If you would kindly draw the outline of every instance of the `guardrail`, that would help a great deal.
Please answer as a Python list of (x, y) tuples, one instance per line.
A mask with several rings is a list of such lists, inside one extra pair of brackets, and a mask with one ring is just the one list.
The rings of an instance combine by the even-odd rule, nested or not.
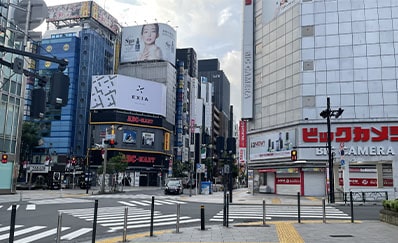
[(351, 201), (350, 195), (352, 195), (352, 201), (355, 202), (364, 202), (362, 203), (371, 202), (380, 202), (384, 200), (388, 200), (388, 191), (352, 191), (350, 192), (344, 192), (343, 197), (344, 202), (346, 205), (347, 201)]

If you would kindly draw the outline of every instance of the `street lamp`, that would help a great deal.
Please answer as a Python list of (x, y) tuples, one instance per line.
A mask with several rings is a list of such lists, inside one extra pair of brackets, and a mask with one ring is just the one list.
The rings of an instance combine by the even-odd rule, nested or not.
[(337, 110), (331, 110), (330, 105), (330, 97), (327, 97), (327, 108), (320, 113), (320, 116), (325, 119), (326, 117), (327, 121), (327, 138), (328, 146), (327, 144), (328, 153), (329, 173), (329, 187), (330, 199), (330, 203), (335, 203), (334, 186), (333, 162), (331, 144), (331, 124), (330, 117), (334, 116), (336, 119), (341, 116), (342, 112), (343, 113), (344, 109), (340, 108)]

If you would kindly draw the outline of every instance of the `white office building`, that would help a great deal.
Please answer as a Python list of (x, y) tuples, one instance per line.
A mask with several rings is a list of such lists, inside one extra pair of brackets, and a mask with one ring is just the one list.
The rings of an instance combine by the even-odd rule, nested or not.
[[(242, 118), (247, 121), (247, 158), (249, 170), (253, 170), (252, 180), (254, 191), (266, 189), (275, 194), (295, 194), (299, 192), (303, 195), (318, 196), (328, 195), (332, 183), (337, 200), (342, 198), (343, 192), (356, 191), (376, 191), (383, 195), (387, 192), (390, 198), (396, 198), (398, 185), (398, 68), (398, 1), (392, 0), (244, 0), (242, 67)], [(334, 164), (329, 167), (328, 134), (330, 134), (332, 151), (331, 160)], [(297, 161), (291, 161), (291, 153), (293, 149), (297, 149)], [(323, 116), (329, 116), (331, 125), (328, 133), (327, 120), (319, 114), (323, 111)], [(327, 111), (327, 96), (330, 100), (330, 109)], [(345, 110), (339, 115), (340, 108)], [(328, 167), (333, 168), (331, 174)], [(333, 175), (331, 183), (329, 177)]]

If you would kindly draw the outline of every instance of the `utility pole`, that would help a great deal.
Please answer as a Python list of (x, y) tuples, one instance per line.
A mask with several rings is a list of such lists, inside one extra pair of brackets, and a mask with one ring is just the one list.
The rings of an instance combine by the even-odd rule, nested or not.
[(331, 142), (332, 138), (331, 137), (331, 121), (330, 119), (332, 115), (336, 118), (340, 117), (344, 110), (344, 109), (340, 108), (337, 110), (331, 110), (330, 105), (330, 97), (327, 97), (327, 108), (320, 113), (320, 116), (327, 119), (327, 139), (328, 159), (329, 179), (329, 185), (330, 203), (335, 203), (334, 182), (333, 161)]

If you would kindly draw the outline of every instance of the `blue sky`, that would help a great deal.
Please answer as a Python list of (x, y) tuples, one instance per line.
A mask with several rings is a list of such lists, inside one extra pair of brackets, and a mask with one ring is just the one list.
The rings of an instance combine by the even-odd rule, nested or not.
[[(241, 82), (241, 61), (242, 31), (242, 20), (243, 0), (93, 0), (98, 4), (116, 18), (122, 26), (131, 26), (148, 22), (153, 22), (166, 23), (175, 28), (177, 32), (177, 48), (185, 48), (190, 47), (194, 48), (198, 55), (198, 59), (217, 58), (220, 60), (221, 69), (225, 72), (231, 84), (231, 103), (234, 107), (235, 118), (239, 120), (241, 112), (240, 98)], [(59, 5), (60, 0), (44, 0), (48, 6)], [(61, 4), (85, 1), (83, 0), (65, 0)]]

